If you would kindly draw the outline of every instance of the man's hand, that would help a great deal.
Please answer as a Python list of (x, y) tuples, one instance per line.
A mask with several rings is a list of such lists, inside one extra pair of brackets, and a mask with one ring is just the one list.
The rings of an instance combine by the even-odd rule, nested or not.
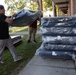
[(12, 20), (14, 20), (16, 15), (16, 13), (14, 13), (11, 17)]
[(16, 13), (15, 13), (11, 16), (14, 17), (16, 16)]

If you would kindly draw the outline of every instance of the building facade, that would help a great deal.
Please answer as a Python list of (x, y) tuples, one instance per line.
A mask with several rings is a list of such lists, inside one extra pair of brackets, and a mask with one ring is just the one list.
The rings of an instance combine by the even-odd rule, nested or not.
[[(52, 0), (52, 3), (54, 16), (71, 16), (76, 14), (76, 0)], [(39, 4), (39, 9), (42, 10), (43, 10), (43, 9), (42, 5), (43, 7), (42, 2), (44, 0), (37, 0), (38, 6)]]
[[(64, 16), (62, 15), (67, 16), (71, 16), (76, 14), (76, 0), (52, 0), (53, 6), (54, 16)], [(55, 8), (59, 7), (58, 8), (58, 9)]]

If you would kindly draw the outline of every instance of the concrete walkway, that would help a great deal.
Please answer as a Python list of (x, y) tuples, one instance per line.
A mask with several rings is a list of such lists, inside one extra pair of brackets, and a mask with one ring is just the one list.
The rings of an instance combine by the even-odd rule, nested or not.
[(20, 75), (76, 75), (75, 66), (74, 61), (70, 60), (65, 60), (65, 61), (61, 59), (50, 59), (52, 58), (48, 59), (50, 58), (43, 59), (43, 58), (38, 56), (34, 56), (32, 59), (24, 68), (19, 74)]

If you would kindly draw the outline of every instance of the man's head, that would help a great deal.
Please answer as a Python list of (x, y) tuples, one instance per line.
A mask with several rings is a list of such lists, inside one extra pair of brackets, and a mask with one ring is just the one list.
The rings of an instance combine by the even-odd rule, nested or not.
[(5, 14), (5, 10), (3, 5), (0, 5), (0, 14)]

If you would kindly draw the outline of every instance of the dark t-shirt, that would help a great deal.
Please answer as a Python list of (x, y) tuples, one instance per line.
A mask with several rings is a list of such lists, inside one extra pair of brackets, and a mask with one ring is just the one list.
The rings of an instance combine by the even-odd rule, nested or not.
[(8, 39), (9, 37), (9, 31), (8, 24), (9, 23), (5, 22), (6, 16), (4, 14), (0, 14), (0, 39)]

